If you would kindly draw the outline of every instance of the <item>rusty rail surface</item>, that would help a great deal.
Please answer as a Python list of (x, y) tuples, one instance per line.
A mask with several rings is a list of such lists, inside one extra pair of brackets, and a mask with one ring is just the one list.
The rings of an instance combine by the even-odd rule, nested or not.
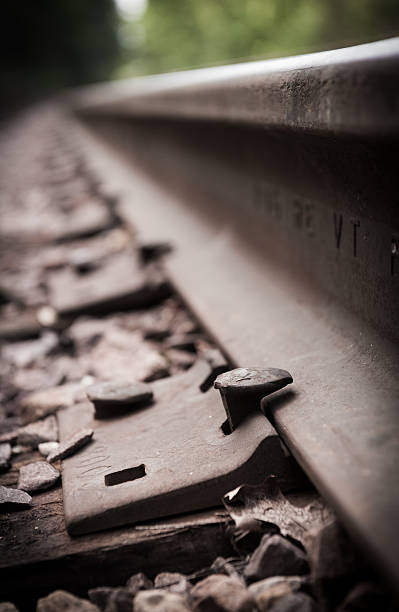
[(275, 366), (291, 371), (295, 385), (265, 405), (267, 414), (297, 459), (373, 561), (399, 585), (399, 481), (397, 468), (399, 437), (399, 349), (399, 176), (397, 168), (399, 136), (399, 38), (370, 44), (305, 56), (145, 78), (82, 90), (68, 98), (77, 116), (82, 143), (105, 184), (120, 195), (120, 212), (137, 228), (145, 242), (172, 242), (174, 250), (165, 263), (172, 282), (232, 361), (241, 366)]

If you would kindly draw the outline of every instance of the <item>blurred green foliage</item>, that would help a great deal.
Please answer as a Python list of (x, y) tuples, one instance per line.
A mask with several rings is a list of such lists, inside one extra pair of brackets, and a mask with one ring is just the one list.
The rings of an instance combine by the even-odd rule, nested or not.
[(139, 22), (125, 23), (122, 30), (124, 43), (131, 46), (131, 55), (118, 71), (119, 76), (154, 73), (199, 66), (230, 62), (242, 59), (253, 59), (313, 51), (354, 44), (394, 35), (399, 32), (399, 0), (148, 0), (147, 10)]
[(399, 0), (148, 0), (146, 10), (141, 19), (124, 19), (118, 14), (114, 0), (2, 0), (0, 4), (0, 70), (1, 86), (0, 109), (12, 109), (24, 102), (52, 93), (61, 88), (118, 77), (162, 72), (187, 68), (306, 52), (342, 46), (390, 36), (399, 33)]

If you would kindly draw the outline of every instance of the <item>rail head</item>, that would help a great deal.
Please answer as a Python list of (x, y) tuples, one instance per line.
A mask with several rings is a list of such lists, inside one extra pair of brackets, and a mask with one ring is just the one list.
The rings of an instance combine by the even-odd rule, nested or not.
[(72, 93), (71, 98), (75, 110), (81, 113), (120, 116), (244, 123), (266, 128), (285, 128), (326, 133), (387, 135), (399, 132), (399, 37), (351, 47), (291, 57), (164, 74), (120, 81), (104, 85), (94, 85)]

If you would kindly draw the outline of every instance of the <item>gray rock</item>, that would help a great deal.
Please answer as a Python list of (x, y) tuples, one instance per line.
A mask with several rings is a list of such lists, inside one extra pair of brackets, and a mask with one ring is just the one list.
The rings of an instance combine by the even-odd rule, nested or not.
[(67, 407), (73, 404), (80, 399), (85, 386), (79, 383), (69, 383), (38, 391), (34, 391), (23, 398), (21, 402), (22, 412), (22, 416), (26, 424), (37, 420), (55, 412), (62, 407)]
[(264, 535), (260, 544), (252, 555), (248, 564), (244, 571), (245, 577), (250, 581), (260, 580), (271, 576), (292, 575), (303, 575), (309, 572), (309, 567), (305, 553), (299, 548), (286, 539), (279, 535)]
[(110, 595), (114, 589), (113, 587), (109, 587), (103, 586), (105, 587), (99, 587), (88, 590), (88, 596), (91, 602), (95, 604), (102, 612), (106, 608)]
[(31, 492), (50, 488), (56, 483), (60, 476), (60, 472), (48, 463), (45, 461), (38, 461), (22, 466), (20, 469), (18, 483), (18, 488), (25, 491)]
[(17, 343), (13, 343), (8, 345), (3, 348), (2, 353), (3, 357), (19, 368), (26, 368), (40, 358), (44, 357), (56, 347), (58, 343), (58, 336), (53, 332), (47, 331), (39, 339)]
[(49, 280), (51, 300), (51, 305), (61, 314), (66, 315), (99, 313), (103, 314), (129, 307), (143, 307), (155, 303), (167, 294), (166, 282), (161, 279), (153, 279), (148, 272), (148, 268), (143, 269), (134, 252), (128, 250), (115, 254), (103, 261), (101, 266), (88, 274), (82, 275), (77, 274), (68, 268), (50, 276)]
[(0, 445), (0, 473), (8, 470), (10, 466), (10, 462), (9, 461), (11, 457), (12, 452), (11, 445), (8, 443), (3, 443), (1, 444)]
[(300, 590), (307, 580), (302, 577), (298, 576), (275, 576), (268, 578), (252, 583), (248, 588), (251, 594), (255, 597), (262, 592), (266, 591), (271, 588), (276, 586), (282, 584), (286, 585), (290, 592), (294, 592)]
[(273, 609), (275, 604), (276, 604), (283, 598), (292, 593), (290, 587), (287, 583), (281, 582), (266, 589), (264, 589), (255, 595), (255, 599), (257, 607), (260, 611)]
[(87, 317), (78, 317), (68, 330), (68, 335), (74, 343), (74, 344), (78, 351), (84, 353), (91, 349), (103, 335), (105, 327), (111, 325), (107, 319), (103, 319)]
[(123, 313), (112, 314), (106, 317), (99, 318), (97, 317), (78, 317), (69, 328), (67, 332), (68, 337), (72, 340), (78, 353), (82, 354), (86, 353), (93, 348), (102, 337), (107, 335), (112, 329), (121, 328), (128, 332), (136, 331), (140, 328), (142, 314), (131, 312), (121, 312)]
[[(315, 610), (316, 606), (313, 600), (303, 593), (297, 593), (305, 581), (299, 577), (280, 576), (265, 579), (250, 585), (249, 590), (253, 596), (260, 612), (267, 610), (273, 610), (281, 608), (281, 612), (286, 611), (297, 611), (310, 612)], [(294, 599), (287, 597), (293, 594), (300, 596)]]
[(51, 453), (57, 451), (59, 448), (59, 443), (57, 442), (43, 442), (38, 445), (38, 448), (39, 452), (42, 456), (46, 457)]
[(47, 461), (51, 463), (61, 459), (63, 459), (73, 454), (78, 450), (89, 443), (92, 438), (94, 433), (92, 429), (86, 429), (78, 432), (70, 438), (64, 442), (59, 444), (59, 449), (51, 453), (47, 457)]
[(36, 448), (40, 442), (58, 441), (58, 428), (56, 419), (54, 415), (50, 415), (44, 419), (29, 424), (20, 429), (17, 440), (18, 444), (33, 447), (31, 448)]
[(58, 385), (62, 382), (64, 377), (61, 371), (55, 366), (61, 357), (52, 357), (51, 361), (43, 368), (43, 362), (39, 363), (36, 367), (20, 369), (14, 370), (12, 378), (12, 384), (24, 393), (29, 393), (57, 385)]
[(169, 590), (167, 591), (178, 593), (182, 595), (186, 595), (189, 591), (191, 586), (186, 576), (182, 574), (178, 573), (166, 572), (162, 572), (155, 577), (154, 583), (154, 587)]
[(176, 335), (185, 335), (192, 334), (198, 332), (199, 327), (197, 322), (190, 318), (187, 312), (187, 310), (180, 307), (177, 312), (175, 317), (173, 321), (173, 333)]
[(196, 354), (192, 352), (176, 349), (168, 349), (165, 354), (170, 363), (175, 366), (181, 369), (188, 369), (193, 365), (197, 358)]
[(275, 600), (269, 604), (266, 598), (262, 602), (262, 598), (261, 594), (256, 600), (258, 606), (259, 612), (263, 612), (267, 610), (271, 612), (318, 612), (319, 608), (314, 600), (308, 595), (304, 593), (292, 593)]
[(88, 600), (81, 599), (65, 591), (58, 590), (43, 598), (39, 599), (37, 603), (36, 612), (98, 612), (99, 608)]
[(166, 590), (154, 590), (141, 591), (134, 597), (134, 612), (190, 612), (190, 609), (184, 597), (176, 593), (173, 593)]
[(123, 587), (114, 588), (110, 587), (99, 587), (88, 591), (89, 598), (99, 609), (108, 612), (133, 612), (133, 599), (134, 597), (128, 589)]
[(32, 450), (31, 446), (16, 445), (12, 447), (12, 455), (18, 455), (29, 452), (29, 454)]
[(85, 240), (77, 241), (73, 243), (72, 248), (68, 249), (64, 249), (63, 255), (67, 263), (72, 266), (78, 271), (83, 267), (87, 270), (99, 264), (110, 255), (124, 250), (130, 242), (131, 238), (126, 230), (119, 227), (107, 232), (103, 232), (96, 236), (91, 237), (89, 241)]
[(140, 590), (153, 589), (153, 584), (151, 580), (147, 578), (144, 573), (140, 572), (133, 575), (128, 579), (126, 583), (126, 587), (132, 595), (136, 595)]
[(165, 348), (170, 349), (176, 349), (190, 351), (195, 351), (197, 342), (201, 340), (202, 336), (198, 334), (175, 334), (171, 336), (165, 340)]
[(224, 574), (232, 577), (237, 579), (241, 581), (243, 580), (231, 562), (222, 557), (217, 557), (212, 564), (210, 568), (213, 573), (220, 574)]
[(172, 299), (164, 301), (161, 306), (153, 308), (142, 315), (140, 319), (140, 324), (144, 337), (148, 339), (160, 341), (169, 336), (172, 330), (174, 321), (179, 307), (176, 301)]
[(12, 508), (27, 507), (31, 505), (32, 499), (30, 495), (24, 491), (17, 489), (7, 487), (0, 485), (0, 509), (3, 511), (7, 511)]
[(59, 242), (70, 241), (88, 236), (93, 235), (109, 228), (112, 224), (112, 220), (109, 212), (100, 200), (93, 196), (86, 196), (80, 201), (80, 205), (73, 210), (73, 215), (64, 218), (60, 215), (60, 219), (57, 219), (58, 223), (54, 223), (53, 230), (53, 238)]
[(49, 306), (43, 306), (37, 309), (36, 315), (38, 322), (44, 327), (53, 327), (57, 322), (57, 314), (55, 310)]
[(234, 578), (219, 574), (215, 574), (197, 583), (192, 589), (190, 594), (194, 605), (194, 610), (204, 612), (218, 611), (223, 612), (252, 612), (255, 608), (255, 603), (251, 594), (241, 582)]
[(168, 363), (165, 357), (154, 347), (150, 343), (145, 341), (139, 331), (131, 332), (116, 325), (106, 327), (103, 336), (91, 351), (86, 352), (79, 358), (83, 366), (99, 380), (109, 380), (110, 372), (117, 372), (121, 380), (154, 380), (168, 374)]
[(332, 521), (323, 527), (309, 531), (305, 542), (311, 568), (311, 578), (316, 598), (328, 609), (335, 609), (346, 595), (351, 587), (360, 579), (362, 572), (362, 560), (354, 547), (353, 543), (337, 521)]
[(12, 443), (16, 442), (18, 435), (18, 431), (17, 429), (13, 429), (13, 430), (5, 432), (0, 435), (0, 443), (8, 443), (12, 444)]
[(0, 461), (4, 460), (8, 461), (10, 459), (12, 452), (11, 444), (7, 442), (5, 442), (0, 444)]
[[(74, 357), (69, 356), (63, 353), (62, 355), (54, 356), (51, 361), (50, 372), (54, 372), (53, 380), (55, 380), (54, 385), (60, 384), (61, 381), (75, 384), (84, 381), (87, 374), (87, 369), (83, 367), (79, 360)], [(84, 388), (80, 394), (79, 390), (76, 395), (77, 400), (86, 399)]]
[(18, 612), (18, 610), (14, 604), (10, 602), (0, 602), (0, 612)]
[(36, 337), (40, 334), (41, 327), (34, 313), (30, 311), (16, 314), (12, 318), (3, 320), (0, 323), (0, 339), (13, 341)]
[(112, 590), (106, 605), (105, 612), (133, 612), (133, 602), (134, 598), (127, 588), (120, 587)]
[(148, 384), (141, 382), (116, 382), (107, 382), (92, 384), (86, 391), (88, 399), (94, 404), (96, 418), (102, 418), (112, 416), (120, 412), (124, 412), (128, 409), (132, 409), (147, 404), (153, 399), (153, 392)]

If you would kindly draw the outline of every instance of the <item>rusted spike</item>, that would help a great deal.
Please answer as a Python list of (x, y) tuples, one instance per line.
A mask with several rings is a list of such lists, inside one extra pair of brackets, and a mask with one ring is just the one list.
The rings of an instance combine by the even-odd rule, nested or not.
[(287, 371), (275, 368), (264, 368), (252, 367), (250, 368), (238, 368), (224, 373), (218, 376), (215, 381), (214, 387), (220, 391), (223, 403), (227, 416), (227, 422), (222, 426), (226, 433), (232, 433), (249, 413), (259, 408), (262, 398), (280, 389), (293, 382), (293, 378)]

